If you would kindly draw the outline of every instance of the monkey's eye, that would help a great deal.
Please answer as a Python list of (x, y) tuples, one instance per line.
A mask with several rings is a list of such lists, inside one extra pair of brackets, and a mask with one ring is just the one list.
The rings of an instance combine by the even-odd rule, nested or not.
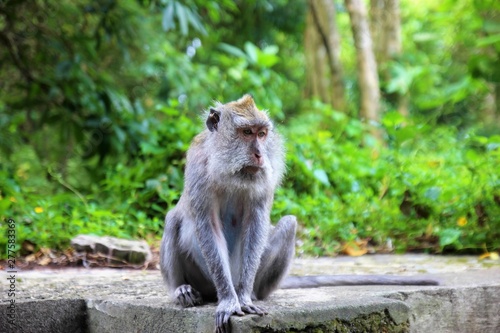
[(253, 134), (252, 130), (247, 128), (248, 129), (243, 129), (243, 134), (246, 136), (252, 135)]
[(259, 133), (258, 131), (258, 136), (259, 138), (263, 138), (268, 134), (264, 131), (261, 131)]

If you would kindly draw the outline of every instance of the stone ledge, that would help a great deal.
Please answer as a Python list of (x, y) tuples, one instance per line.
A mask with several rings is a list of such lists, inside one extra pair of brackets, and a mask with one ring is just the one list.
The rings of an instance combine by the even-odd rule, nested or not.
[[(500, 331), (500, 268), (495, 262), (492, 268), (464, 265), (461, 257), (457, 266), (447, 262), (441, 271), (432, 259), (427, 259), (426, 266), (435, 273), (425, 275), (442, 280), (443, 285), (432, 287), (406, 286), (358, 286), (279, 290), (266, 301), (257, 303), (269, 309), (269, 315), (262, 317), (248, 315), (243, 317), (231, 317), (233, 333), (244, 332), (467, 332), (495, 333)], [(16, 276), (16, 327), (9, 326), (5, 314), (9, 306), (8, 299), (4, 297), (0, 300), (0, 332), (13, 332), (213, 332), (215, 304), (210, 304), (195, 308), (183, 309), (170, 302), (159, 271), (146, 271), (63, 269), (64, 270), (19, 272)], [(421, 264), (412, 264), (412, 256), (395, 265), (400, 256), (373, 259), (381, 270), (401, 274), (402, 267), (407, 264), (404, 274), (414, 274), (421, 271)], [(324, 265), (323, 272), (331, 275), (330, 267), (337, 267), (343, 273), (350, 274), (361, 269), (350, 261), (346, 263), (339, 260), (298, 259), (299, 266), (314, 267), (319, 270), (318, 262)], [(6, 273), (0, 272), (1, 292), (6, 295)], [(380, 261), (388, 260), (390, 265), (380, 265)]]

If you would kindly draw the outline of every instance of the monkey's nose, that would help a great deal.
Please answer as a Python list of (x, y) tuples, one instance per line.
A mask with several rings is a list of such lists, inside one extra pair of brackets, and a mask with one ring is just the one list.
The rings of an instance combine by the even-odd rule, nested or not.
[(254, 153), (255, 158), (258, 165), (261, 165), (262, 163), (262, 155), (258, 153)]

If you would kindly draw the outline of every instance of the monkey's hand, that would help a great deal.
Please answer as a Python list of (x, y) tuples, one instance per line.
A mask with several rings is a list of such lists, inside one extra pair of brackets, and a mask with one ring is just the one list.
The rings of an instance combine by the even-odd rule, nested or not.
[(242, 310), (240, 305), (237, 299), (230, 299), (226, 300), (221, 300), (218, 305), (216, 311), (216, 333), (230, 333), (231, 331), (229, 320), (231, 315), (245, 316), (245, 314)]
[(183, 307), (193, 307), (197, 305), (201, 305), (203, 301), (201, 296), (200, 293), (189, 285), (185, 284), (180, 286), (175, 290), (175, 297), (179, 304)]

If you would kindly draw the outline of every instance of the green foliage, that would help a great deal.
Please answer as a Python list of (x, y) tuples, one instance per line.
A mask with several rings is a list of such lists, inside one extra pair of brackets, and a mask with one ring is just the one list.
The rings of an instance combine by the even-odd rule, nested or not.
[[(398, 113), (388, 112), (383, 121), (384, 128), (388, 135), (389, 147), (370, 144), (370, 140), (359, 121), (320, 105), (314, 105), (315, 110), (293, 120), (286, 129), (288, 139), (289, 174), (283, 188), (276, 197), (274, 218), (286, 212), (297, 215), (302, 224), (303, 251), (323, 255), (338, 252), (342, 243), (368, 238), (375, 247), (383, 248), (389, 240), (397, 250), (421, 250), (442, 251), (446, 249), (478, 251), (485, 247), (494, 248), (499, 247), (500, 179), (498, 168), (500, 160), (500, 136), (482, 137), (471, 131), (460, 133), (448, 127), (430, 127), (417, 124), (410, 124)], [(322, 124), (314, 134), (309, 133), (312, 124)]]
[[(18, 250), (26, 240), (39, 247), (64, 248), (75, 235), (82, 233), (157, 240), (161, 236), (164, 214), (176, 203), (182, 190), (185, 153), (193, 136), (203, 128), (198, 116), (216, 100), (226, 102), (251, 92), (259, 106), (268, 110), (287, 139), (288, 176), (276, 196), (272, 220), (287, 213), (299, 216), (301, 251), (317, 255), (338, 253), (344, 243), (368, 239), (378, 249), (391, 242), (397, 250), (455, 251), (499, 248), (500, 212), (499, 139), (497, 127), (482, 128), (478, 122), (489, 87), (499, 83), (498, 1), (402, 1), (404, 54), (389, 65), (393, 79), (383, 83), (384, 92), (409, 95), (412, 118), (404, 119), (396, 112), (385, 112), (380, 130), (386, 135), (384, 144), (378, 143), (361, 121), (314, 101), (302, 100), (306, 68), (302, 43), (307, 1), (263, 0), (241, 1), (190, 0), (6, 1), (0, 2), (0, 212), (0, 234), (6, 234), (5, 218), (15, 219)], [(342, 62), (345, 68), (347, 99), (354, 110), (357, 97), (354, 49), (350, 38), (342, 38)], [(339, 1), (337, 8), (340, 31), (350, 31), (347, 13)], [(0, 257), (5, 256), (5, 238), (0, 237)]]
[(389, 93), (396, 92), (411, 96), (411, 108), (414, 114), (422, 115), (436, 123), (444, 123), (456, 126), (466, 127), (472, 122), (482, 121), (478, 106), (482, 104), (488, 91), (488, 85), (500, 83), (500, 58), (498, 38), (500, 31), (500, 6), (498, 1), (477, 1), (465, 0), (440, 2), (426, 1), (415, 2), (402, 0), (403, 40), (403, 54), (399, 59), (388, 65), (393, 76), (388, 82), (382, 82), (385, 91)]
[[(61, 171), (41, 166), (38, 158), (32, 148), (27, 148), (12, 155), (8, 166), (3, 159), (0, 171), (0, 187), (2, 191), (0, 200), (1, 218), (12, 217), (17, 221), (17, 238), (22, 241), (29, 240), (40, 246), (58, 248), (66, 246), (71, 238), (80, 233), (90, 233), (128, 238), (132, 237), (151, 238), (158, 234), (162, 227), (164, 214), (179, 198), (182, 187), (182, 171), (185, 161), (184, 153), (187, 149), (190, 140), (197, 130), (197, 125), (174, 108), (163, 106), (158, 109), (156, 121), (150, 123), (148, 139), (142, 141), (134, 158), (117, 159), (116, 165), (107, 165), (104, 177), (91, 185), (92, 192), (83, 194), (70, 183), (78, 184), (78, 176), (85, 175), (85, 170), (73, 165), (81, 160), (81, 156), (77, 155), (70, 158), (68, 170), (73, 175), (65, 181)], [(6, 224), (1, 224), (0, 231), (6, 233)], [(94, 179), (93, 175), (88, 175), (89, 179)]]

